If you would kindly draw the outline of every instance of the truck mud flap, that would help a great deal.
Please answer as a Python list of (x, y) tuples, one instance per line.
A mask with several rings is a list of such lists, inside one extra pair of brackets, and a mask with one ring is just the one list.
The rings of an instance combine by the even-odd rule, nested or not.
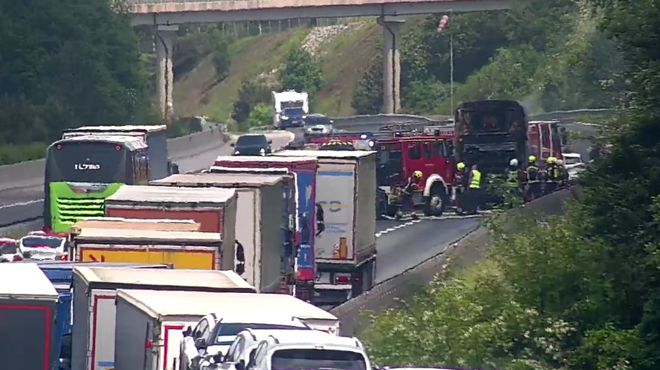
[(316, 290), (314, 293), (314, 298), (313, 300), (315, 305), (337, 305), (346, 302), (349, 298), (350, 291), (346, 290)]

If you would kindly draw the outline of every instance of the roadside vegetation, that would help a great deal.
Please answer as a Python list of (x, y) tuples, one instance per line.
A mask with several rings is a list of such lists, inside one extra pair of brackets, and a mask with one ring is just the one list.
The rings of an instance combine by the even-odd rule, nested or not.
[(23, 2), (1, 2), (0, 7), (0, 132), (0, 165), (42, 156), (45, 145), (60, 135), (63, 128), (94, 124), (148, 122), (152, 116), (147, 79), (134, 34), (125, 15), (114, 11), (106, 0), (93, 0), (82, 2), (67, 0), (55, 2), (37, 0), (27, 4)]
[(372, 317), (362, 334), (377, 364), (456, 367), (490, 369), (521, 369), (648, 370), (660, 368), (660, 236), (660, 100), (659, 61), (655, 41), (660, 35), (660, 3), (656, 0), (629, 1), (617, 0), (593, 0), (588, 3), (593, 18), (598, 20), (597, 29), (615, 42), (628, 67), (620, 76), (629, 82), (613, 99), (628, 109), (607, 125), (603, 135), (613, 146), (609, 152), (596, 160), (580, 180), (580, 198), (568, 205), (565, 216), (538, 221), (522, 218), (505, 223), (491, 219), (493, 245), (487, 258), (467, 268), (442, 272), (432, 284), (399, 308), (388, 309)]
[[(489, 99), (512, 99), (521, 101), (530, 112), (535, 112), (587, 108), (614, 107), (624, 83), (621, 74), (626, 64), (614, 44), (597, 26), (603, 12), (592, 12), (584, 1), (570, 0), (537, 1), (526, 7), (518, 7), (506, 12), (487, 12), (456, 14), (451, 15), (448, 27), (441, 32), (436, 31), (441, 15), (427, 17), (421, 24), (405, 33), (402, 49), (402, 106), (406, 112), (422, 114), (450, 114), (450, 35), (453, 35), (454, 65), (454, 104), (463, 101)], [(369, 69), (359, 83), (352, 104), (357, 113), (378, 113), (382, 104), (382, 57), (376, 54)]]

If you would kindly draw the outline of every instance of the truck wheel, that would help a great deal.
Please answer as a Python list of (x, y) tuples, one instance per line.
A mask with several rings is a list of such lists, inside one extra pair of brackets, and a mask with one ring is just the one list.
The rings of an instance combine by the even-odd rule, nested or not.
[(375, 285), (376, 269), (376, 260), (374, 259), (367, 263), (363, 271), (363, 293), (369, 290)]
[(427, 216), (439, 216), (443, 214), (446, 205), (448, 201), (448, 197), (444, 188), (442, 185), (436, 185), (431, 188), (431, 193), (427, 200), (424, 214)]

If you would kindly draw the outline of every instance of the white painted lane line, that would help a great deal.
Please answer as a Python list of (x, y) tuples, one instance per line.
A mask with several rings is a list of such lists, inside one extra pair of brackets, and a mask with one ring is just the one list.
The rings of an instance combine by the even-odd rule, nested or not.
[(422, 221), (423, 220), (412, 220), (414, 221), (407, 222), (387, 229), (382, 231), (375, 234), (376, 238), (378, 238), (390, 232), (392, 232), (405, 227), (411, 226)]
[(0, 205), (0, 210), (10, 208), (21, 206), (29, 205), (32, 204), (41, 203), (45, 200), (41, 199), (36, 200), (30, 201), (17, 203), (1, 206)]

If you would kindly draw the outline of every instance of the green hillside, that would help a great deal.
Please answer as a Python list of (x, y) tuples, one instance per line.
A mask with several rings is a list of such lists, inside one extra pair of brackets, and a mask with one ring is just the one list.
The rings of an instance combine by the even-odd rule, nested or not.
[[(183, 76), (178, 76), (174, 91), (176, 112), (177, 116), (205, 115), (215, 120), (224, 121), (229, 117), (233, 103), (236, 99), (243, 80), (256, 78), (261, 75), (275, 75), (286, 50), (293, 45), (302, 45), (306, 38), (315, 29), (310, 27), (300, 27), (277, 33), (243, 38), (231, 43), (229, 49), (231, 56), (231, 65), (228, 77), (220, 83), (215, 83), (215, 72), (210, 56), (205, 57), (194, 69)], [(351, 106), (351, 101), (357, 84), (379, 50), (383, 30), (372, 18), (349, 24), (348, 28), (333, 37), (319, 37), (318, 48), (312, 52), (321, 61), (323, 73), (323, 86), (317, 96), (315, 110), (332, 116), (343, 116), (355, 113)], [(323, 33), (323, 27), (317, 27), (317, 31)]]

